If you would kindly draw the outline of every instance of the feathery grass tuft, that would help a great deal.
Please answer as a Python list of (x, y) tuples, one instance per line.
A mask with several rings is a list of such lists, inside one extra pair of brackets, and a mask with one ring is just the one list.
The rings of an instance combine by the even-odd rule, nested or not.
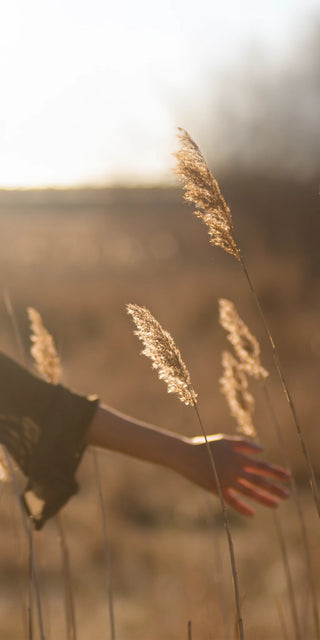
[(261, 366), (260, 359), (260, 346), (258, 341), (252, 334), (247, 326), (240, 317), (233, 303), (226, 299), (219, 299), (219, 320), (221, 325), (227, 332), (227, 337), (234, 348), (236, 354), (241, 364), (242, 369), (249, 375), (258, 380), (264, 380), (269, 374), (267, 370)]
[[(252, 419), (254, 408), (254, 398), (248, 391), (247, 373), (262, 382), (266, 391), (265, 383), (268, 372), (260, 365), (260, 346), (257, 340), (251, 333), (249, 329), (241, 319), (238, 314), (233, 303), (225, 299), (219, 299), (220, 323), (228, 333), (227, 337), (233, 346), (240, 362), (229, 352), (224, 352), (222, 356), (222, 362), (224, 374), (220, 380), (221, 390), (226, 397), (231, 415), (237, 420), (238, 430), (248, 437), (256, 437), (257, 435)], [(298, 615), (294, 591), (292, 575), (284, 536), (278, 516), (274, 513), (274, 523), (280, 547), (288, 589), (290, 606), (296, 640), (301, 640)]]
[(29, 307), (27, 310), (31, 325), (31, 340), (33, 344), (30, 350), (30, 352), (34, 359), (37, 369), (44, 379), (53, 384), (58, 384), (62, 374), (61, 363), (53, 339), (51, 335), (44, 326), (42, 320), (41, 315), (33, 308)]
[(199, 217), (208, 225), (210, 240), (213, 245), (220, 246), (237, 258), (240, 263), (249, 287), (253, 296), (271, 346), (273, 357), (281, 382), (284, 394), (288, 402), (302, 451), (309, 471), (311, 488), (317, 512), (320, 519), (320, 500), (315, 473), (306, 440), (299, 421), (294, 403), (287, 384), (276, 347), (268, 324), (241, 251), (235, 240), (231, 213), (222, 196), (217, 182), (212, 175), (200, 150), (196, 144), (185, 130), (180, 129), (179, 137), (182, 143), (182, 148), (175, 155), (178, 162), (175, 172), (184, 182), (185, 199), (195, 203), (197, 207), (195, 214)]
[(137, 328), (135, 333), (144, 344), (144, 350), (141, 352), (152, 360), (154, 369), (158, 370), (159, 378), (166, 383), (169, 393), (176, 393), (181, 401), (187, 405), (194, 405), (197, 399), (197, 395), (191, 385), (191, 380), (189, 372), (173, 339), (169, 333), (163, 329), (159, 323), (152, 315), (148, 309), (134, 304), (127, 304), (127, 313), (131, 316)]
[[(57, 353), (53, 338), (43, 325), (41, 315), (34, 308), (28, 308), (28, 314), (31, 321), (32, 334), (31, 338), (33, 345), (31, 349), (31, 353), (36, 363), (38, 370), (45, 379), (54, 384), (58, 384), (62, 371), (60, 359)], [(61, 517), (59, 513), (56, 517), (65, 574), (66, 606), (66, 613), (68, 628), (68, 632), (70, 640), (75, 640), (76, 636), (75, 616), (70, 574), (69, 557), (69, 553)], [(96, 453), (93, 451), (101, 512), (105, 543), (108, 578), (109, 585), (108, 592), (111, 633), (112, 640), (115, 640), (115, 631), (112, 588), (110, 580), (110, 568), (107, 537), (106, 524), (102, 495), (101, 482)]]
[(246, 436), (252, 437), (256, 437), (256, 431), (253, 422), (253, 415), (255, 403), (253, 396), (249, 393), (248, 388), (247, 376), (241, 365), (233, 356), (230, 352), (224, 351), (222, 355), (223, 376), (220, 379), (220, 385), (221, 391), (226, 397), (229, 407), (231, 415), (236, 419), (238, 426), (238, 430)]
[[(31, 325), (31, 336), (32, 346), (30, 350), (35, 362), (37, 368), (42, 377), (47, 381), (53, 384), (58, 384), (62, 374), (61, 361), (56, 348), (53, 338), (43, 324), (42, 318), (39, 312), (30, 306), (27, 310)], [(65, 603), (67, 627), (67, 631), (69, 640), (76, 640), (76, 629), (74, 605), (71, 580), (71, 576), (68, 546), (60, 513), (58, 513), (55, 518), (58, 530), (58, 539), (60, 545), (65, 586)]]
[(232, 219), (230, 211), (220, 191), (218, 183), (213, 176), (199, 148), (185, 129), (179, 128), (179, 138), (181, 142), (181, 149), (173, 155), (177, 160), (177, 165), (174, 171), (179, 177), (184, 184), (185, 196), (186, 200), (195, 204), (197, 208), (194, 213), (198, 217), (207, 225), (211, 244), (222, 248), (240, 261), (240, 252), (235, 239)]
[(228, 516), (214, 459), (198, 408), (197, 401), (197, 395), (191, 386), (190, 375), (175, 344), (173, 339), (169, 333), (163, 330), (160, 324), (145, 307), (129, 304), (126, 309), (132, 317), (137, 327), (136, 334), (143, 343), (145, 348), (142, 353), (151, 359), (153, 363), (153, 368), (158, 369), (159, 377), (167, 383), (168, 391), (177, 393), (179, 399), (187, 405), (191, 405), (195, 410), (207, 449), (220, 501), (225, 527), (228, 542), (237, 614), (237, 621), (239, 636), (239, 640), (244, 640), (244, 632), (240, 601), (238, 578), (233, 544)]

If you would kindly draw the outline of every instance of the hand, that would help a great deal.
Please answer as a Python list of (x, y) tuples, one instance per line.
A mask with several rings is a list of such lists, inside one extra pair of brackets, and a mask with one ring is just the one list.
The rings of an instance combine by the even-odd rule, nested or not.
[[(220, 434), (207, 437), (216, 468), (224, 501), (241, 514), (247, 516), (253, 516), (256, 511), (239, 497), (243, 495), (265, 506), (273, 508), (277, 507), (280, 499), (286, 499), (289, 495), (289, 491), (274, 481), (288, 482), (292, 476), (281, 467), (263, 461), (255, 460), (246, 454), (256, 454), (262, 452), (262, 447), (241, 437), (224, 436)], [(203, 488), (218, 494), (213, 471), (211, 464), (206, 442), (200, 437), (189, 440), (190, 445), (188, 466), (184, 470), (183, 475)]]

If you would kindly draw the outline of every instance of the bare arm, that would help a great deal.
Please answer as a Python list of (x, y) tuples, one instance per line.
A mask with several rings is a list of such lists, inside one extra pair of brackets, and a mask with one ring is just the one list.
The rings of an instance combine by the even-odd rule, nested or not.
[[(111, 408), (100, 405), (90, 425), (87, 435), (86, 444), (125, 454), (138, 459), (162, 465), (173, 470), (205, 489), (217, 493), (212, 469), (210, 463), (206, 444), (202, 438), (187, 438), (177, 434), (131, 418)], [(275, 481), (289, 481), (290, 474), (280, 467), (256, 460), (246, 454), (261, 453), (261, 447), (242, 438), (218, 435), (208, 437), (225, 501), (240, 513), (249, 516), (254, 514), (254, 509), (240, 498), (239, 493), (246, 496), (265, 506), (276, 507), (280, 498), (287, 498), (289, 492)]]

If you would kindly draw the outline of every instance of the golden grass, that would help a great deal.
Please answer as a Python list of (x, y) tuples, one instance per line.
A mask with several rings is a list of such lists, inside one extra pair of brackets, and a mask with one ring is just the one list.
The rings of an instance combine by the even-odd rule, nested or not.
[(162, 327), (146, 308), (127, 304), (127, 311), (132, 317), (137, 327), (136, 333), (145, 346), (142, 353), (152, 359), (153, 367), (159, 371), (159, 378), (165, 381), (169, 392), (175, 392), (184, 404), (194, 406), (202, 435), (205, 441), (221, 506), (229, 549), (237, 618), (237, 627), (240, 640), (244, 640), (244, 634), (243, 621), (241, 612), (240, 595), (234, 548), (229, 519), (215, 462), (199, 411), (197, 403), (197, 396), (192, 387), (190, 375), (186, 367), (171, 335), (166, 331)]
[(194, 212), (199, 217), (208, 225), (211, 244), (220, 246), (236, 257), (239, 261), (261, 318), (267, 336), (270, 343), (274, 360), (282, 386), (283, 391), (288, 403), (304, 457), (309, 471), (311, 488), (317, 513), (320, 519), (320, 500), (314, 468), (309, 449), (302, 426), (298, 418), (295, 404), (287, 383), (279, 356), (271, 331), (243, 256), (234, 238), (232, 219), (230, 211), (221, 195), (218, 183), (213, 177), (199, 148), (186, 131), (181, 130), (180, 138), (182, 142), (182, 148), (176, 153), (177, 165), (175, 171), (184, 181), (184, 186), (186, 193), (186, 199), (194, 202), (199, 209)]
[(61, 362), (56, 349), (52, 335), (47, 330), (44, 326), (42, 320), (40, 313), (32, 307), (28, 307), (27, 311), (31, 325), (31, 335), (30, 337), (33, 344), (30, 351), (39, 372), (44, 379), (53, 384), (58, 384), (62, 374)]
[(144, 348), (142, 352), (145, 356), (151, 359), (153, 368), (158, 371), (159, 378), (165, 382), (169, 393), (176, 393), (180, 400), (186, 405), (194, 405), (197, 399), (197, 395), (192, 386), (189, 372), (175, 343), (171, 335), (161, 327), (160, 323), (154, 318), (148, 309), (134, 304), (127, 304), (127, 313), (131, 316), (137, 328), (135, 333), (144, 344)]
[(174, 154), (177, 160), (177, 165), (174, 171), (182, 181), (184, 185), (185, 195), (186, 200), (196, 205), (195, 215), (201, 219), (207, 225), (210, 241), (214, 245), (222, 248), (239, 260), (240, 258), (240, 252), (235, 239), (232, 219), (230, 211), (220, 191), (218, 183), (213, 176), (199, 148), (187, 131), (180, 128), (179, 138), (181, 143), (181, 147), (179, 151)]
[[(244, 306), (249, 326), (256, 327), (256, 318), (241, 279), (222, 253), (215, 254), (213, 267), (211, 249), (203, 241), (202, 229), (180, 206), (175, 192), (146, 192), (140, 202), (138, 195), (123, 191), (117, 208), (106, 203), (101, 209), (93, 203), (83, 211), (81, 192), (76, 208), (44, 206), (32, 215), (22, 206), (14, 212), (2, 212), (1, 227), (0, 279), (8, 283), (20, 326), (24, 327), (25, 306), (30, 302), (49, 316), (63, 354), (65, 380), (79, 391), (98, 391), (102, 399), (138, 417), (192, 435), (194, 427), (190, 411), (167, 395), (139, 360), (123, 309), (127, 299), (142, 299), (159, 314), (165, 306), (169, 323), (191, 362), (193, 377), (201, 391), (203, 410), (212, 430), (234, 432), (217, 385), (223, 344), (216, 320), (216, 299), (226, 294)], [(113, 455), (104, 455), (101, 467), (110, 532), (110, 547), (114, 580), (116, 617), (118, 637), (127, 640), (175, 640), (187, 637), (186, 624), (191, 618), (193, 640), (225, 637), (218, 595), (229, 585), (222, 523), (215, 527), (222, 555), (222, 578), (216, 570), (210, 518), (202, 492), (169, 473)], [(281, 235), (280, 217), (270, 217), (262, 185), (258, 185), (250, 208), (250, 180), (237, 190), (228, 179), (226, 192), (242, 213), (242, 223), (255, 233), (248, 233), (246, 252), (255, 265), (255, 281), (271, 320), (308, 435), (317, 469), (319, 457), (316, 429), (318, 410), (317, 384), (319, 365), (317, 341), (319, 310), (317, 305), (318, 275), (309, 276), (309, 248), (298, 242), (293, 254), (286, 244), (279, 250), (264, 234), (265, 229), (272, 231), (272, 220)], [(248, 622), (248, 638), (263, 640), (282, 637), (275, 604), (279, 602), (289, 638), (293, 637), (281, 562), (268, 511), (261, 509), (249, 523), (237, 516), (232, 518), (245, 615)], [(71, 501), (64, 513), (70, 546), (78, 620), (82, 638), (102, 638), (106, 628), (105, 580), (100, 569), (104, 561), (100, 536), (100, 518), (91, 461), (86, 455), (80, 470), (82, 493)], [(24, 564), (16, 531), (15, 500), (9, 485), (1, 491), (2, 535), (1, 555), (3, 606), (0, 630), (8, 640), (23, 636), (17, 587), (24, 578)], [(60, 562), (56, 547), (56, 529), (49, 524), (35, 542), (41, 565), (41, 583), (47, 595), (46, 614), (52, 637), (64, 637), (64, 612), (60, 602)], [(298, 488), (309, 532), (314, 573), (320, 574), (318, 530), (304, 463), (290, 427), (290, 417), (271, 375), (270, 386), (298, 483)], [(291, 560), (299, 613), (309, 607), (300, 534), (290, 500), (280, 509)], [(288, 212), (294, 237), (301, 237), (296, 229), (302, 209), (308, 214), (308, 189), (288, 191), (285, 185), (268, 185), (273, 199), (285, 213), (287, 197), (296, 194)], [(256, 415), (267, 444), (268, 460), (283, 461), (267, 420), (264, 404), (256, 397)], [(2, 309), (0, 330), (3, 348), (16, 357), (16, 351), (6, 315)], [(151, 248), (157, 245), (158, 235), (172, 238), (173, 253), (152, 255)], [(136, 263), (124, 260), (119, 248), (128, 244), (128, 235), (135, 238)], [(258, 227), (255, 205), (258, 198), (265, 213), (264, 224)], [(314, 638), (309, 620), (303, 626), (307, 637)], [(225, 598), (227, 613), (232, 609), (232, 602)], [(198, 340), (202, 349), (192, 348)]]
[(229, 300), (221, 298), (219, 300), (219, 320), (221, 325), (227, 333), (227, 337), (234, 349), (239, 361), (240, 361), (242, 370), (251, 376), (258, 380), (264, 380), (270, 373), (260, 364), (260, 346), (258, 341), (240, 317), (233, 303)]
[(256, 432), (253, 421), (253, 416), (255, 404), (253, 396), (248, 390), (248, 383), (246, 374), (239, 363), (230, 352), (224, 351), (222, 355), (222, 360), (223, 374), (220, 380), (220, 385), (221, 391), (225, 396), (232, 416), (236, 419), (238, 431), (249, 437), (256, 437)]

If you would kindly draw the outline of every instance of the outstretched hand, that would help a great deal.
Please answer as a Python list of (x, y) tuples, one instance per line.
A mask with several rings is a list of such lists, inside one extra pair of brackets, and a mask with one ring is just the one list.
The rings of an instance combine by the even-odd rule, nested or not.
[[(278, 482), (289, 482), (291, 474), (279, 466), (253, 459), (250, 455), (262, 452), (261, 446), (241, 437), (226, 436), (219, 434), (207, 438), (211, 450), (225, 503), (232, 507), (241, 514), (247, 516), (253, 516), (255, 511), (248, 503), (242, 500), (241, 496), (245, 496), (265, 506), (273, 508), (277, 507), (280, 499), (286, 499), (289, 495), (289, 491), (285, 488), (278, 484)], [(190, 440), (190, 454), (188, 467), (183, 474), (201, 487), (217, 494), (218, 490), (216, 485), (208, 451), (207, 444), (201, 436)]]

